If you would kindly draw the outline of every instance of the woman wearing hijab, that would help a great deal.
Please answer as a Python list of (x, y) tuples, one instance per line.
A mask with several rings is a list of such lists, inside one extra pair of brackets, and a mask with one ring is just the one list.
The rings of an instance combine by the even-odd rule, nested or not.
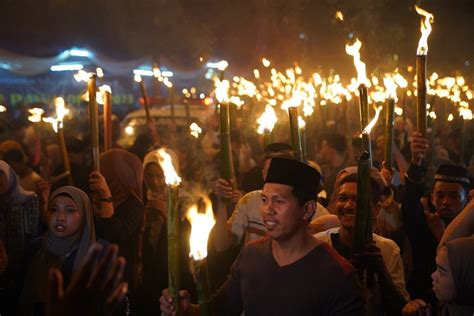
[[(164, 173), (159, 163), (159, 159), (155, 150), (146, 155), (143, 163), (146, 194), (145, 219), (145, 228), (143, 238), (143, 256), (144, 280), (140, 295), (143, 302), (140, 304), (143, 309), (140, 314), (146, 315), (154, 313), (159, 309), (159, 303), (155, 298), (160, 296), (163, 289), (167, 288), (168, 280), (167, 245), (167, 231), (166, 186)], [(182, 238), (182, 257), (187, 259), (189, 252), (189, 239), (190, 227), (188, 222), (183, 219), (190, 201), (190, 195), (180, 188), (178, 204), (182, 217), (181, 228)], [(186, 264), (184, 260), (182, 270), (182, 282), (193, 287), (193, 281)], [(180, 170), (177, 164), (178, 159), (172, 151), (167, 149), (167, 153), (172, 155), (176, 170)]]
[(438, 249), (436, 260), (437, 270), (432, 274), (433, 288), (434, 292), (437, 298), (441, 303), (437, 313), (433, 313), (432, 307), (427, 304), (421, 299), (417, 299), (409, 302), (403, 309), (403, 315), (407, 316), (416, 315), (466, 316), (470, 316), (474, 315), (474, 237), (463, 237), (449, 241)]
[(88, 196), (81, 190), (71, 186), (66, 186), (58, 189), (52, 193), (48, 205), (48, 229), (43, 241), (41, 249), (37, 252), (32, 261), (25, 283), (22, 300), (22, 305), (26, 315), (42, 315), (47, 301), (47, 288), (49, 268), (55, 268), (61, 270), (65, 286), (69, 283), (72, 273), (79, 270), (89, 248), (96, 241), (92, 209)]
[(92, 172), (90, 176), (90, 188), (93, 195), (96, 217), (96, 230), (99, 237), (119, 245), (119, 254), (125, 258), (127, 262), (123, 278), (129, 283), (129, 289), (134, 290), (140, 282), (141, 257), (144, 211), (142, 200), (143, 192), (143, 169), (141, 161), (134, 155), (122, 149), (112, 149), (103, 153), (100, 158), (101, 173)]
[(4, 161), (0, 159), (0, 259), (1, 263), (0, 276), (0, 313), (4, 312), (6, 315), (15, 306), (24, 281), (26, 258), (31, 241), (40, 235), (38, 200), (35, 193), (23, 190), (19, 184), (19, 180), (13, 169)]

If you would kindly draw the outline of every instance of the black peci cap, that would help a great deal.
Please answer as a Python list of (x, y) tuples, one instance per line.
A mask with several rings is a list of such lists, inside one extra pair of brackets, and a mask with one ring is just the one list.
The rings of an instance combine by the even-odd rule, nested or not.
[(457, 165), (449, 164), (443, 164), (439, 166), (434, 177), (434, 181), (450, 182), (459, 183), (465, 186), (469, 187), (470, 183), (467, 173), (466, 168)]
[(271, 161), (265, 183), (275, 183), (284, 184), (307, 191), (311, 194), (317, 195), (321, 176), (317, 170), (310, 166), (304, 163), (294, 159), (275, 157)]

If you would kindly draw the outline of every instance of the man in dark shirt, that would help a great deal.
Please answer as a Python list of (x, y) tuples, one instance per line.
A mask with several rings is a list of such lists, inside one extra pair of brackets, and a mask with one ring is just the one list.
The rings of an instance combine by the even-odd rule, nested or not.
[(428, 149), (428, 140), (422, 137), (420, 133), (414, 132), (411, 143), (412, 160), (406, 174), (405, 192), (401, 207), (404, 225), (413, 250), (413, 271), (407, 285), (409, 291), (412, 298), (421, 298), (427, 301), (435, 302), (432, 290), (431, 274), (436, 270), (435, 259), (438, 243), (443, 233), (445, 225), (449, 224), (461, 211), (467, 202), (467, 192), (469, 188), (469, 182), (466, 169), (462, 167), (453, 165), (441, 165), (436, 172), (431, 190), (431, 210), (426, 201), (424, 207), (420, 201), (426, 190), (424, 178), (426, 170), (422, 163)]
[[(291, 159), (273, 158), (271, 162), (262, 193), (262, 201), (261, 212), (268, 234), (265, 238), (252, 242), (245, 246), (233, 265), (228, 279), (214, 297), (213, 302), (216, 315), (240, 315), (244, 311), (246, 316), (259, 315), (362, 315), (364, 305), (355, 271), (351, 265), (326, 244), (312, 237), (308, 229), (308, 223), (316, 207), (315, 199), (321, 175), (313, 168), (301, 162)], [(181, 291), (182, 307), (189, 315), (199, 315), (199, 307), (190, 304), (189, 295), (186, 291)], [(169, 292), (165, 289), (160, 299), (161, 309), (166, 315), (174, 313)]]

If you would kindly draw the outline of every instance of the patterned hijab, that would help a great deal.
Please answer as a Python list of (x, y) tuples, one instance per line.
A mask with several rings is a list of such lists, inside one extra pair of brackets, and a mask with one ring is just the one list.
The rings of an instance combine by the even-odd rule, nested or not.
[(100, 159), (101, 173), (104, 176), (112, 194), (112, 199), (114, 208), (118, 207), (132, 196), (142, 202), (143, 194), (143, 168), (140, 159), (133, 154), (123, 149), (112, 149), (101, 154)]
[(8, 184), (8, 189), (6, 193), (0, 196), (0, 200), (4, 206), (5, 205), (12, 206), (22, 204), (36, 194), (33, 192), (26, 191), (19, 185), (19, 180), (13, 168), (4, 161), (0, 159), (0, 172), (4, 173), (6, 176)]

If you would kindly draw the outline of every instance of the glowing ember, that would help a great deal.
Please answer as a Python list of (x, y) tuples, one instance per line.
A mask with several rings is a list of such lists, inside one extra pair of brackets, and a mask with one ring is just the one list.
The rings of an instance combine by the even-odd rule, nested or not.
[(42, 115), (44, 114), (44, 110), (40, 108), (33, 108), (28, 110), (28, 111), (31, 115), (28, 118), (29, 121), (32, 122), (41, 122), (42, 120)]
[(177, 186), (181, 183), (181, 179), (175, 170), (171, 156), (168, 154), (164, 148), (160, 148), (162, 149), (157, 150), (157, 155), (159, 162), (160, 165), (165, 175), (165, 181), (167, 185), (176, 186)]
[(417, 51), (417, 55), (427, 55), (428, 51), (428, 38), (432, 30), (431, 24), (434, 20), (434, 15), (424, 10), (417, 6), (415, 6), (415, 9), (418, 14), (423, 16), (426, 18), (425, 19), (421, 21), (421, 26), (420, 28), (421, 32), (421, 36), (418, 45)]
[(335, 15), (335, 18), (338, 20), (343, 21), (344, 19), (343, 13), (341, 11), (337, 11)]
[(353, 45), (346, 45), (346, 53), (349, 55), (353, 56), (354, 62), (357, 72), (357, 81), (359, 85), (362, 84), (366, 84), (368, 80), (366, 74), (366, 67), (365, 63), (361, 61), (360, 56), (360, 49), (362, 45), (362, 44), (357, 38), (356, 41)]
[(378, 120), (380, 113), (383, 108), (382, 106), (377, 107), (379, 108), (375, 108), (375, 113), (374, 117), (364, 129), (362, 133), (363, 134), (370, 134), (371, 131), (373, 127), (374, 127)]
[(194, 123), (190, 124), (190, 134), (196, 138), (200, 137), (199, 136), (202, 132), (202, 130), (197, 123), (193, 122)]
[(257, 123), (259, 124), (257, 131), (259, 134), (263, 134), (265, 132), (271, 132), (273, 129), (277, 121), (277, 117), (275, 111), (271, 105), (267, 104), (266, 107), (265, 112), (257, 119)]
[(205, 213), (199, 212), (197, 205), (192, 205), (188, 211), (186, 217), (191, 225), (190, 242), (190, 252), (189, 256), (197, 261), (205, 259), (207, 256), (207, 250), (209, 235), (212, 229), (216, 222), (213, 214), (212, 205), (208, 197), (204, 198), (205, 209)]

